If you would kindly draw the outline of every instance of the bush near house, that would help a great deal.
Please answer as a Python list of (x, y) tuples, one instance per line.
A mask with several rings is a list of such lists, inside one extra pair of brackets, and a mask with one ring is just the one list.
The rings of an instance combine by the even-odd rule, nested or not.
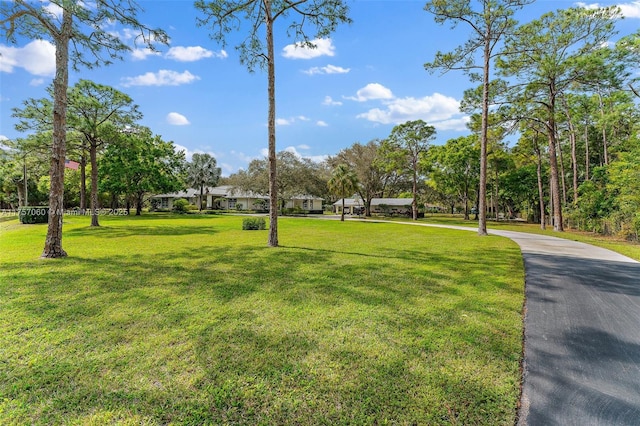
[(173, 210), (178, 213), (186, 213), (189, 209), (188, 210), (189, 203), (187, 200), (183, 199), (178, 199), (173, 202)]
[(243, 220), (242, 229), (245, 230), (265, 230), (266, 228), (266, 222), (264, 218), (244, 218)]

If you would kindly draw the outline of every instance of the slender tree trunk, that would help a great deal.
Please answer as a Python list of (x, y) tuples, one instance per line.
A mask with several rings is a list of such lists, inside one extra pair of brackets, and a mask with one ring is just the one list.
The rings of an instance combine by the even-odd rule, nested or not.
[(563, 205), (566, 205), (567, 200), (566, 193), (566, 187), (565, 174), (563, 154), (562, 148), (560, 144), (558, 138), (557, 141), (558, 144), (557, 149), (558, 154), (559, 152), (560, 167), (560, 171), (562, 191), (562, 199)]
[(80, 161), (80, 210), (81, 214), (84, 214), (86, 210), (86, 157), (84, 148), (82, 148), (82, 153)]
[(268, 152), (269, 174), (270, 210), (270, 221), (268, 242), (268, 246), (275, 247), (279, 246), (278, 239), (278, 231), (277, 227), (278, 209), (277, 175), (276, 164), (276, 138), (275, 119), (276, 115), (275, 80), (275, 61), (274, 46), (273, 23), (271, 7), (271, 0), (264, 0), (266, 27), (267, 55), (268, 79)]
[(41, 258), (56, 258), (68, 256), (62, 247), (62, 237), (64, 206), (64, 176), (66, 149), (66, 122), (68, 79), (68, 64), (69, 60), (68, 51), (72, 28), (72, 15), (67, 7), (63, 7), (61, 31), (57, 35), (55, 39), (56, 53), (55, 52), (56, 70), (54, 81), (53, 130), (53, 135), (49, 173), (50, 179), (49, 208), (48, 226), (44, 249)]
[(98, 179), (97, 156), (97, 142), (91, 140), (90, 149), (91, 177), (91, 197), (90, 201), (91, 221), (91, 226), (96, 227), (100, 226), (99, 224), (98, 211), (99, 208), (98, 203)]
[(577, 203), (578, 193), (578, 167), (577, 163), (576, 132), (575, 126), (574, 126), (571, 113), (568, 105), (565, 98), (563, 98), (563, 104), (568, 125), (569, 129), (569, 134), (571, 154), (572, 178), (573, 199), (573, 203), (574, 207)]
[(609, 164), (608, 151), (608, 144), (606, 128), (605, 120), (605, 116), (604, 105), (601, 93), (600, 92), (600, 88), (598, 88), (598, 96), (600, 112), (601, 117), (602, 121), (602, 130), (603, 146), (604, 164), (607, 165)]
[(412, 193), (413, 197), (412, 202), (412, 217), (415, 222), (418, 218), (417, 193), (417, 174), (416, 170), (417, 164), (414, 163), (413, 179), (412, 186)]
[(136, 206), (136, 216), (140, 216), (142, 211), (144, 193), (139, 193), (138, 195), (137, 193)]
[(489, 92), (490, 46), (492, 39), (489, 34), (485, 34), (484, 43), (483, 83), (481, 130), (480, 147), (480, 170), (479, 185), (478, 208), (478, 234), (482, 236), (488, 235), (486, 224), (486, 197), (487, 163), (488, 124), (489, 104)]
[(537, 140), (538, 135), (536, 131), (536, 133), (533, 146), (536, 154), (537, 160), (537, 169), (538, 191), (539, 198), (540, 218), (540, 226), (542, 230), (546, 230), (546, 217), (545, 212), (544, 193), (542, 175), (542, 161), (540, 149)]
[(499, 219), (499, 172), (496, 166), (495, 171), (495, 176), (494, 195), (493, 206), (494, 210), (495, 220), (498, 221)]
[(204, 192), (204, 184), (201, 184), (200, 187), (199, 207), (199, 210), (201, 213), (202, 209)]
[(563, 231), (562, 214), (562, 208), (558, 167), (556, 148), (557, 144), (556, 135), (555, 112), (555, 98), (553, 88), (551, 88), (551, 96), (549, 109), (548, 130), (549, 153), (551, 178), (553, 212), (554, 222), (554, 231)]
[(588, 123), (585, 119), (584, 143), (585, 141), (585, 180), (589, 181), (590, 179), (590, 163), (589, 142), (589, 133), (588, 129), (589, 129)]
[(23, 178), (24, 198), (24, 205), (25, 207), (29, 205), (28, 196), (28, 180), (27, 173), (26, 154), (23, 160)]
[(342, 201), (342, 206), (341, 217), (341, 221), (344, 221), (345, 213), (344, 214), (345, 206), (345, 200), (343, 196)]

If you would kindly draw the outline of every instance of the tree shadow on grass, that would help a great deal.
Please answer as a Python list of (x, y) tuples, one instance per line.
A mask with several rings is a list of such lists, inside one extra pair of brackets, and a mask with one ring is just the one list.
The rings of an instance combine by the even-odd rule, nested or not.
[[(409, 250), (389, 250), (382, 255), (287, 246), (276, 249), (251, 245), (219, 245), (192, 249), (176, 249), (162, 253), (107, 255), (98, 259), (75, 257), (56, 263), (7, 265), (30, 275), (26, 285), (19, 289), (6, 288), (4, 306), (29, 318), (29, 324), (11, 332), (26, 344), (14, 350), (33, 363), (15, 363), (9, 376), (0, 376), (0, 390), (8, 399), (23, 404), (22, 418), (30, 419), (28, 412), (42, 410), (41, 423), (57, 423), (89, 418), (95, 413), (111, 412), (115, 419), (137, 418), (150, 423), (352, 423), (369, 424), (386, 419), (400, 423), (444, 423), (457, 419), (476, 419), (471, 415), (495, 403), (482, 395), (497, 393), (490, 385), (469, 380), (461, 384), (457, 395), (434, 401), (429, 398), (453, 381), (436, 381), (433, 389), (424, 383), (422, 374), (414, 371), (423, 361), (425, 329), (436, 328), (465, 333), (455, 306), (443, 307), (436, 315), (448, 320), (444, 323), (429, 315), (424, 296), (451, 295), (446, 273), (430, 271), (424, 263), (435, 262), (459, 275), (479, 266), (480, 260), (429, 256)], [(125, 235), (136, 235), (138, 228), (123, 230)], [(400, 340), (405, 333), (413, 336), (408, 343)], [(371, 344), (381, 345), (382, 350), (372, 351)], [(157, 348), (147, 342), (160, 342)]]
[(72, 237), (86, 237), (86, 236), (111, 239), (134, 236), (173, 236), (196, 235), (210, 235), (220, 232), (213, 226), (169, 226), (165, 225), (161, 226), (117, 226), (109, 224), (98, 227), (84, 227), (65, 230), (65, 236)]

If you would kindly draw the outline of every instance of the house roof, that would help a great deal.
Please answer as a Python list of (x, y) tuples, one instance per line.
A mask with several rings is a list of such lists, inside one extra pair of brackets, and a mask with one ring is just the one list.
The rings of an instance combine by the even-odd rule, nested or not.
[[(248, 191), (243, 191), (230, 185), (221, 185), (223, 186), (211, 187), (205, 187), (203, 193), (206, 195), (211, 195), (215, 197), (226, 198), (241, 198), (264, 199), (269, 199), (268, 195), (264, 195)], [(199, 189), (188, 188), (186, 190), (173, 193), (155, 195), (153, 198), (192, 198), (197, 197), (201, 194)], [(308, 195), (297, 195), (292, 197), (289, 199), (302, 200), (324, 200), (321, 198)]]
[[(373, 207), (377, 206), (384, 205), (399, 207), (403, 207), (408, 206), (412, 204), (412, 199), (408, 198), (371, 198), (371, 206)], [(345, 198), (345, 207), (364, 206), (362, 199), (358, 198)], [(335, 206), (342, 206), (342, 198), (333, 204)]]

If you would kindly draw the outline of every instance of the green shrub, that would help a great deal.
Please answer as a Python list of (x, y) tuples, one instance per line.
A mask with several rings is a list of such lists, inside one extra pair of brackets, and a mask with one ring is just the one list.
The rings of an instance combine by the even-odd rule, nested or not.
[(297, 207), (289, 208), (285, 208), (282, 210), (282, 214), (285, 215), (294, 215), (292, 216), (299, 215), (305, 215), (309, 214), (309, 211), (296, 206)]
[(46, 223), (48, 222), (49, 208), (48, 206), (26, 206), (18, 209), (19, 218), (21, 223), (25, 224)]
[(181, 198), (176, 200), (173, 203), (173, 210), (178, 213), (186, 213), (188, 209), (189, 203), (187, 200)]
[(266, 222), (264, 218), (255, 218), (251, 217), (253, 218), (244, 218), (243, 221), (242, 229), (245, 230), (265, 230), (266, 228)]

